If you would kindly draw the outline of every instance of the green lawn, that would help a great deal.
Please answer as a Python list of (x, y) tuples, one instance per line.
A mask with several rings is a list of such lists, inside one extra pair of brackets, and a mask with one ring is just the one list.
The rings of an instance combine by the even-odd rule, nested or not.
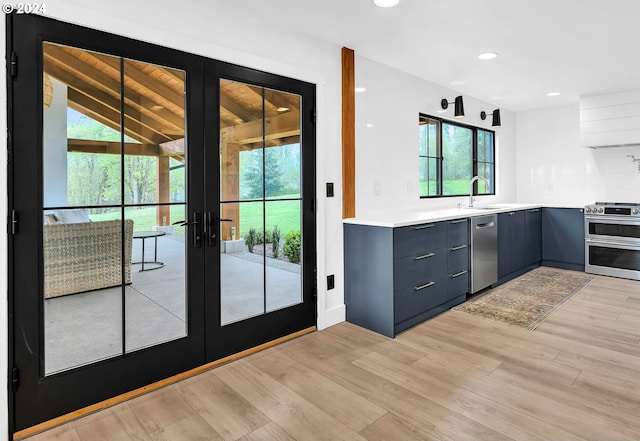
[[(460, 195), (462, 196), (469, 195), (470, 188), (469, 183), (470, 180), (462, 179), (460, 180), (452, 180), (444, 181), (443, 186), (445, 195)], [(429, 187), (429, 195), (434, 195), (436, 190), (436, 183), (433, 181), (430, 182), (422, 181), (420, 183), (420, 195), (427, 195), (427, 184)], [(481, 180), (479, 183), (481, 192), (485, 190), (485, 185)]]
[[(266, 203), (266, 230), (271, 231), (276, 224), (279, 227), (282, 238), (287, 232), (300, 229), (300, 201), (270, 201)], [(263, 208), (262, 203), (245, 203), (240, 205), (240, 232), (239, 237), (244, 236), (250, 228), (262, 229), (262, 210)]]
[[(266, 231), (271, 231), (274, 225), (278, 225), (282, 238), (289, 231), (300, 229), (300, 201), (268, 201), (266, 205)], [(263, 203), (240, 203), (240, 230), (238, 237), (243, 237), (250, 228), (262, 229)], [(150, 231), (156, 224), (156, 207), (146, 207), (144, 208), (130, 208), (126, 210), (126, 218), (134, 220), (134, 231)], [(120, 219), (120, 210), (108, 213), (90, 214), (91, 221), (97, 221)], [(184, 206), (172, 206), (170, 222), (174, 222), (185, 219)], [(184, 235), (184, 227), (174, 227), (174, 234)]]

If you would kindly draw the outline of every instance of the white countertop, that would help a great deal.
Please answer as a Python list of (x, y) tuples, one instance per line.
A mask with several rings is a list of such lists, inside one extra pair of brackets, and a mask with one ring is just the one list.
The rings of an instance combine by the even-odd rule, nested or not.
[[(387, 227), (400, 227), (432, 222), (444, 221), (453, 219), (473, 217), (517, 210), (540, 208), (548, 205), (537, 204), (511, 203), (513, 204), (497, 204), (477, 205), (473, 208), (460, 208), (425, 210), (416, 210), (398, 211), (391, 213), (382, 213), (364, 218), (357, 217), (342, 220), (344, 223), (361, 225)], [(567, 207), (563, 206), (562, 208), (578, 208), (576, 207)]]

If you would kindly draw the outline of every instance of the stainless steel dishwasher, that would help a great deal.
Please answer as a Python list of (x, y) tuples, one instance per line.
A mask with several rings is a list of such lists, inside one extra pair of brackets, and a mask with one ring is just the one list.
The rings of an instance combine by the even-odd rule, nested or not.
[(498, 223), (496, 214), (480, 216), (471, 218), (470, 227), (471, 248), (470, 267), (471, 272), (470, 285), (470, 293), (473, 294), (489, 286), (497, 281), (498, 275), (497, 252), (497, 235)]

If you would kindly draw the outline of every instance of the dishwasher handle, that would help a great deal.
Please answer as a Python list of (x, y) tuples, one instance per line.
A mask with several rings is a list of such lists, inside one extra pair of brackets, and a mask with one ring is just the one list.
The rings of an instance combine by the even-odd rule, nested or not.
[(490, 228), (495, 226), (495, 222), (494, 221), (490, 222), (481, 224), (478, 224), (474, 227), (477, 229)]

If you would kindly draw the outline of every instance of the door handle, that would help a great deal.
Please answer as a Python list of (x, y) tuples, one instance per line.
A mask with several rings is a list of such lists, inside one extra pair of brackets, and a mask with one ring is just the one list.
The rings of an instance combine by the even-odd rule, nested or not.
[(186, 227), (193, 226), (192, 231), (192, 240), (194, 248), (199, 248), (201, 245), (202, 236), (201, 233), (201, 212), (197, 211), (193, 211), (192, 220), (190, 221), (183, 220), (174, 222), (170, 225), (175, 226), (179, 226)]
[(233, 219), (221, 218), (217, 218), (214, 209), (207, 212), (206, 230), (207, 240), (209, 246), (215, 246), (217, 237), (217, 223), (222, 222), (233, 222)]

